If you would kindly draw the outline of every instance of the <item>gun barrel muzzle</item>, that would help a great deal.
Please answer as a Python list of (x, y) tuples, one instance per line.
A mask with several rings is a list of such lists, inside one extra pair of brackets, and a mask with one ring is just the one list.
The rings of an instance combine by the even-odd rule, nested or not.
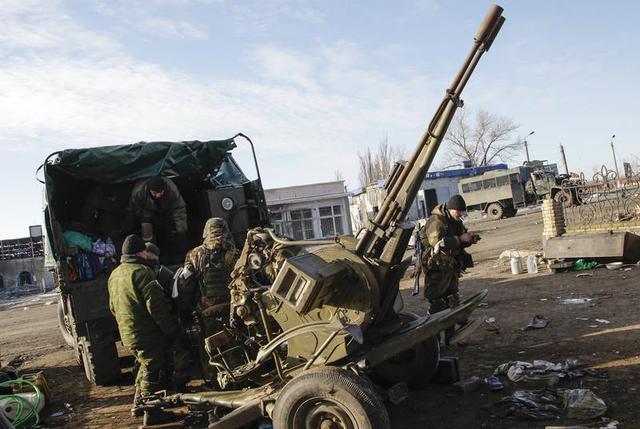
[(491, 33), (497, 34), (497, 31), (493, 31), (497, 26), (498, 30), (501, 25), (500, 20), (503, 8), (499, 6), (494, 4), (490, 9), (483, 21), (475, 37), (476, 42), (485, 43), (485, 47)]

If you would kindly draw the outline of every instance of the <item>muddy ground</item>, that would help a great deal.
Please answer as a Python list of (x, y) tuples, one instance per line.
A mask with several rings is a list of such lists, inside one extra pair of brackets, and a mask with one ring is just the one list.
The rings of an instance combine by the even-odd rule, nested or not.
[[(482, 234), (483, 240), (471, 249), (477, 265), (462, 279), (461, 288), (466, 295), (485, 288), (489, 290), (486, 306), (476, 309), (475, 317), (494, 317), (499, 331), (485, 324), (477, 330), (464, 347), (453, 347), (442, 354), (459, 357), (463, 377), (488, 377), (497, 365), (512, 360), (544, 359), (557, 362), (576, 357), (590, 367), (602, 369), (607, 378), (585, 377), (561, 383), (560, 387), (589, 387), (607, 402), (609, 409), (606, 415), (623, 423), (625, 428), (640, 428), (640, 416), (635, 409), (640, 385), (640, 315), (640, 275), (635, 267), (632, 271), (609, 271), (601, 269), (592, 272), (593, 276), (577, 278), (575, 272), (551, 274), (542, 268), (538, 274), (512, 276), (507, 265), (498, 263), (497, 257), (505, 249), (538, 250), (541, 246), (542, 221), (539, 212), (527, 215), (499, 221), (483, 221), (472, 223), (470, 229)], [(131, 362), (123, 351), (124, 378), (121, 385), (109, 387), (91, 386), (74, 360), (73, 353), (64, 346), (57, 326), (55, 306), (50, 297), (36, 302), (28, 302), (0, 310), (0, 358), (4, 363), (16, 359), (22, 372), (43, 369), (53, 393), (53, 401), (43, 413), (46, 427), (81, 428), (134, 428), (140, 423), (130, 417), (129, 410), (133, 392), (131, 376), (128, 372)], [(510, 428), (542, 428), (576, 422), (557, 420), (540, 422), (492, 417), (484, 407), (517, 388), (527, 389), (527, 383), (516, 385), (506, 382), (506, 390), (493, 393), (484, 388), (466, 395), (447, 385), (432, 385), (425, 390), (414, 392), (401, 404), (388, 407), (393, 428)], [(406, 279), (402, 286), (407, 309), (423, 315), (427, 306), (421, 297), (411, 297), (412, 280)], [(546, 329), (533, 331), (521, 330), (537, 313), (552, 321)], [(562, 298), (592, 298), (590, 304), (560, 304)], [(60, 417), (50, 417), (59, 410), (65, 414)], [(594, 321), (596, 319), (608, 320), (608, 324)]]

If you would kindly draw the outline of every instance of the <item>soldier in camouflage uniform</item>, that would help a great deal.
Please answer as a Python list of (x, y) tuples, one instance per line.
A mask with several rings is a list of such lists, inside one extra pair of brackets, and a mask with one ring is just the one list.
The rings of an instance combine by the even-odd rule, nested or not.
[[(239, 254), (232, 240), (229, 229), (225, 220), (220, 218), (211, 218), (206, 222), (203, 232), (203, 244), (191, 250), (187, 253), (184, 266), (180, 275), (177, 301), (180, 312), (194, 312), (204, 338), (216, 333), (221, 329), (223, 322), (229, 318), (229, 308), (230, 296), (228, 287), (230, 282), (230, 276)], [(213, 375), (212, 371), (207, 371), (208, 365), (204, 364), (205, 372), (205, 378), (211, 379)], [(200, 350), (203, 363), (208, 360), (205, 352)]]
[[(121, 263), (111, 274), (108, 281), (110, 308), (116, 319), (123, 344), (130, 350), (140, 365), (136, 380), (137, 393), (143, 396), (149, 395), (166, 387), (167, 352), (180, 332), (177, 316), (173, 311), (171, 300), (164, 292), (152, 268), (147, 265), (147, 251), (142, 239), (134, 235), (130, 235), (123, 241)], [(134, 398), (134, 406), (138, 404)], [(146, 412), (145, 421), (148, 417)]]
[(422, 268), (425, 273), (425, 297), (430, 301), (430, 312), (435, 313), (459, 305), (458, 280), (464, 270), (472, 266), (471, 256), (464, 249), (474, 244), (481, 238), (477, 234), (468, 233), (461, 220), (466, 210), (466, 203), (460, 195), (454, 195), (447, 203), (436, 206), (427, 222), (419, 231), (419, 237), (422, 247)]

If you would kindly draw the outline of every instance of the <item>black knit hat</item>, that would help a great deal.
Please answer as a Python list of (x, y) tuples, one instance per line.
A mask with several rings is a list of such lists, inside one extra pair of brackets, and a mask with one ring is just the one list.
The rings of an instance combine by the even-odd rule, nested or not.
[(132, 234), (126, 237), (123, 243), (122, 248), (122, 255), (134, 255), (145, 250), (146, 248), (145, 243), (139, 236)]
[(147, 185), (148, 189), (154, 192), (161, 192), (166, 190), (166, 184), (164, 180), (161, 176), (156, 176), (147, 181)]
[(463, 211), (466, 210), (466, 203), (464, 199), (461, 195), (457, 194), (451, 197), (447, 203), (447, 207), (448, 209), (459, 210)]

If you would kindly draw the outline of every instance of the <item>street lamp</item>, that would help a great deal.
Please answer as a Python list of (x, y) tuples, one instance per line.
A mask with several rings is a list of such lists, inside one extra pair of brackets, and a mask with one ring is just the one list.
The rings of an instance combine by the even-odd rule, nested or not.
[(615, 169), (617, 178), (616, 182), (616, 186), (619, 187), (620, 185), (620, 174), (618, 168), (617, 160), (613, 141), (616, 136), (614, 133), (611, 138), (611, 142), (610, 143), (613, 155)]
[(527, 163), (531, 162), (530, 161), (527, 138), (535, 133), (535, 131), (531, 131), (525, 138), (524, 140), (524, 144), (525, 148), (526, 156)]

